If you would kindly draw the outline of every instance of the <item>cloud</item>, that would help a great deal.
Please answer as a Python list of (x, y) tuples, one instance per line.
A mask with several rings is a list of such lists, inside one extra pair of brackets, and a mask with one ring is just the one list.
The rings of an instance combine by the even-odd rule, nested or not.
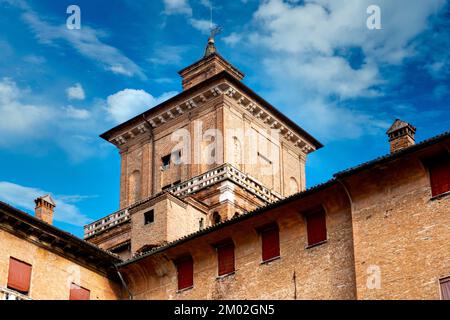
[[(421, 43), (416, 41), (418, 37), (429, 28), (430, 18), (438, 14), (446, 4), (444, 0), (421, 2), (411, 6), (408, 0), (397, 1), (381, 0), (376, 3), (381, 7), (382, 23), (382, 30), (370, 30), (366, 27), (367, 7), (373, 3), (369, 0), (334, 1), (330, 0), (312, 0), (300, 1), (266, 0), (261, 2), (248, 25), (243, 28), (245, 32), (229, 34), (224, 40), (229, 45), (239, 44), (249, 55), (260, 58), (263, 67), (257, 69), (256, 78), (271, 78), (271, 87), (267, 86), (264, 95), (270, 97), (274, 103), (282, 105), (288, 110), (288, 114), (297, 117), (300, 124), (324, 139), (357, 138), (365, 134), (380, 132), (387, 123), (387, 115), (366, 102), (373, 98), (383, 96), (389, 87), (390, 75), (393, 69), (402, 66), (406, 59), (416, 56), (422, 49)], [(436, 74), (441, 69), (442, 64), (429, 66)], [(366, 101), (358, 105), (359, 101)]]
[(66, 89), (67, 96), (69, 100), (84, 100), (85, 98), (85, 93), (83, 88), (81, 84), (79, 83), (78, 83), (73, 86)]
[(164, 13), (168, 15), (178, 14), (182, 14), (190, 16), (192, 15), (192, 9), (187, 0), (164, 0), (164, 7), (165, 5)]
[(126, 89), (109, 96), (107, 99), (107, 104), (108, 112), (113, 121), (117, 123), (123, 122), (151, 108), (177, 94), (176, 92), (169, 92), (165, 93), (159, 97), (155, 97), (143, 90)]
[(181, 65), (183, 58), (183, 54), (187, 51), (187, 47), (179, 46), (170, 46), (165, 45), (161, 46), (158, 46), (154, 52), (152, 57), (147, 60), (153, 64), (160, 65)]
[(215, 27), (217, 25), (213, 23), (211, 26), (211, 22), (210, 20), (200, 19), (196, 19), (192, 18), (190, 19), (189, 20), (189, 24), (190, 23), (192, 27), (198, 30), (204, 34), (209, 34), (211, 29)]
[(52, 24), (41, 19), (39, 14), (34, 11), (28, 4), (23, 1), (17, 0), (7, 0), (8, 4), (15, 6), (23, 11), (22, 18), (28, 25), (38, 41), (43, 44), (51, 46), (57, 46), (61, 43), (65, 43), (75, 49), (81, 55), (92, 60), (102, 67), (103, 69), (112, 73), (129, 77), (136, 76), (142, 79), (146, 79), (145, 75), (139, 66), (127, 57), (118, 49), (103, 42), (101, 38), (106, 37), (106, 33), (100, 30), (96, 30), (83, 23), (82, 30), (69, 30), (65, 24), (57, 25)]
[[(34, 206), (35, 208), (34, 199), (50, 193), (42, 190), (38, 188), (22, 186), (20, 185), (5, 181), (0, 181), (0, 199), (5, 202), (21, 208), (30, 212), (34, 212)], [(55, 213), (54, 218), (55, 220), (76, 226), (83, 226), (93, 221), (88, 217), (81, 213), (79, 209), (68, 201), (61, 197), (55, 196), (52, 195), (56, 203)], [(74, 195), (73, 198), (78, 198), (82, 196)]]
[(84, 109), (79, 109), (69, 105), (70, 106), (65, 107), (65, 110), (68, 118), (75, 119), (84, 120), (88, 119), (91, 115), (91, 114), (88, 110)]

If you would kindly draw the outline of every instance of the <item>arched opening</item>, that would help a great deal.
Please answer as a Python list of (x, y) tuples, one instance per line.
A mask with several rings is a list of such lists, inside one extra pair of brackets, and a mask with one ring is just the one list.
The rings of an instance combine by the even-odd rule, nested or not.
[(299, 185), (297, 181), (294, 177), (291, 177), (290, 179), (289, 186), (290, 190), (290, 194), (294, 194), (299, 192)]
[(218, 212), (214, 212), (212, 218), (214, 224), (216, 224), (220, 223), (222, 219), (221, 218), (220, 214)]
[(140, 200), (141, 194), (141, 175), (139, 170), (135, 170), (129, 177), (128, 201), (130, 205)]

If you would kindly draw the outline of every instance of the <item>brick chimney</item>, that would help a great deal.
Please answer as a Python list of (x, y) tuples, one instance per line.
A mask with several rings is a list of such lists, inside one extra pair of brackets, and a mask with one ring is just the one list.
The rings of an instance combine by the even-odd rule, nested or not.
[(45, 195), (34, 200), (36, 205), (35, 210), (35, 217), (51, 225), (53, 221), (54, 209), (56, 205), (54, 201), (51, 197), (50, 195)]
[(388, 137), (389, 135), (390, 149), (391, 153), (394, 153), (403, 149), (411, 146), (415, 144), (415, 138), (416, 128), (410, 124), (401, 120), (398, 119), (397, 118), (387, 132)]

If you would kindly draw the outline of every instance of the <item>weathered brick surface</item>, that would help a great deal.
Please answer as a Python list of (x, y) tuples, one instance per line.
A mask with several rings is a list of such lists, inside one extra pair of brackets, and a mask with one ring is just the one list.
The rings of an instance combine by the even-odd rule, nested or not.
[(69, 300), (70, 286), (71, 282), (75, 282), (91, 291), (91, 300), (116, 300), (120, 295), (120, 289), (117, 284), (113, 283), (103, 275), (93, 271), (61, 256), (53, 253), (32, 243), (17, 237), (5, 231), (0, 230), (0, 286), (6, 288), (7, 284), (10, 256), (32, 265), (32, 271), (31, 286), (29, 295), (32, 299), (45, 300)]

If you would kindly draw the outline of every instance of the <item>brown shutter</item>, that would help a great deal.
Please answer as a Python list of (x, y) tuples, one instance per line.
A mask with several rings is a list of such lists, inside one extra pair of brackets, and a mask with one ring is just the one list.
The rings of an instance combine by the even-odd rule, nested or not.
[(71, 284), (70, 293), (70, 300), (90, 300), (90, 290), (83, 288), (73, 283)]
[(232, 243), (227, 243), (217, 247), (218, 263), (218, 275), (220, 276), (229, 274), (235, 271), (235, 263), (234, 244)]
[(450, 278), (445, 278), (447, 279), (442, 279), (440, 282), (441, 292), (441, 296), (442, 300), (450, 300)]
[(31, 279), (31, 273), (32, 267), (31, 265), (11, 257), (10, 260), (9, 267), (8, 284), (8, 288), (15, 290), (21, 293), (26, 294), (29, 292)]
[(433, 197), (450, 191), (450, 155), (446, 155), (439, 158), (435, 159), (429, 163), (430, 176), (430, 180), (432, 192)]
[(181, 259), (176, 262), (177, 267), (178, 279), (178, 290), (189, 288), (193, 286), (193, 262), (192, 257), (188, 257)]
[(275, 258), (280, 256), (279, 233), (278, 227), (274, 226), (267, 229), (261, 230), (262, 248), (262, 260), (265, 261)]
[(320, 208), (320, 210), (310, 213), (306, 215), (307, 229), (308, 241), (308, 245), (312, 245), (317, 244), (326, 240), (327, 239), (326, 218), (324, 210)]

